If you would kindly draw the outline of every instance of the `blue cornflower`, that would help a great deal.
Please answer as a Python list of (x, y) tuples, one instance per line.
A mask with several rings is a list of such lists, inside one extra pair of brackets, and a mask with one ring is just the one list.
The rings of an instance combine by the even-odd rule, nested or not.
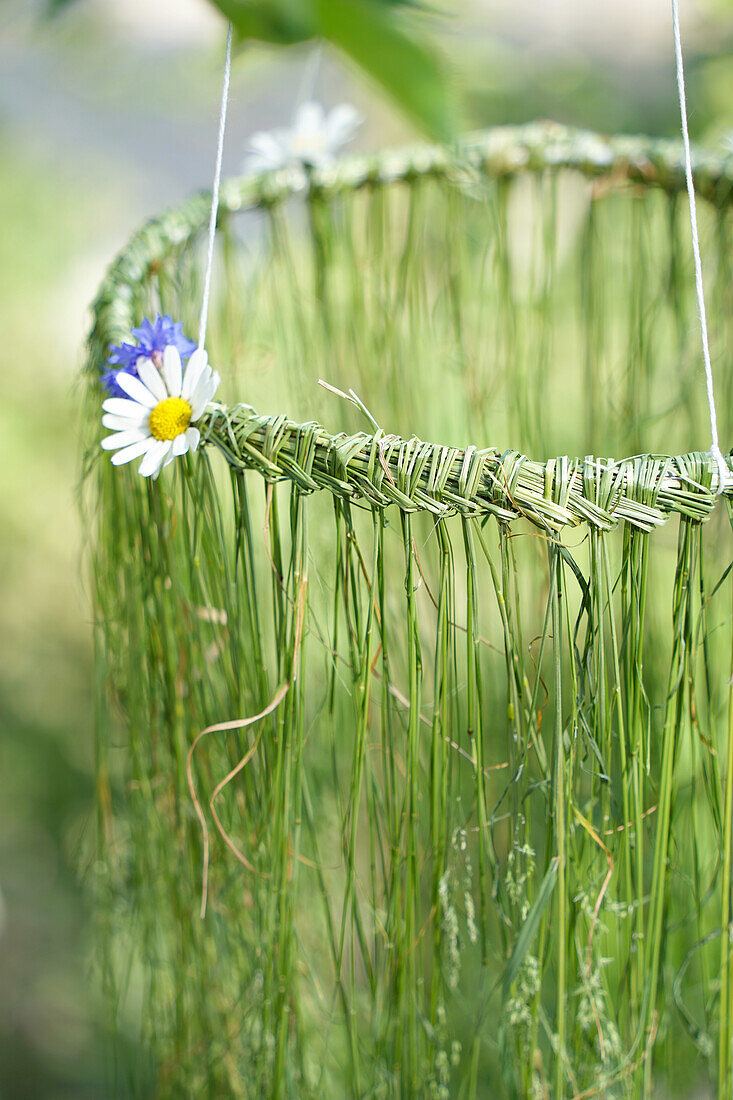
[(162, 355), (166, 346), (174, 346), (185, 361), (196, 348), (196, 344), (185, 336), (182, 331), (182, 323), (173, 321), (169, 315), (158, 315), (153, 323), (146, 317), (139, 328), (132, 328), (131, 334), (139, 343), (125, 343), (110, 346), (107, 364), (112, 368), (102, 373), (101, 382), (110, 395), (120, 397), (127, 396), (116, 382), (117, 373), (122, 370), (138, 378), (137, 363), (140, 357), (152, 359), (159, 367), (162, 362)]

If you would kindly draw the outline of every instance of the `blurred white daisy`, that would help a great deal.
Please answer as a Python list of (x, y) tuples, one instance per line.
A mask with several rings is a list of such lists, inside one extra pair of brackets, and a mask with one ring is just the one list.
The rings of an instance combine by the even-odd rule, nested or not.
[(310, 101), (302, 103), (297, 109), (291, 127), (255, 132), (250, 138), (248, 154), (243, 163), (244, 172), (255, 172), (273, 170), (292, 165), (312, 167), (322, 166), (332, 162), (338, 152), (354, 135), (362, 120), (354, 107), (346, 103), (337, 106), (327, 113), (319, 102)]
[(219, 386), (221, 376), (209, 366), (206, 352), (198, 348), (191, 354), (184, 371), (178, 349), (172, 344), (164, 347), (159, 367), (153, 358), (137, 359), (137, 377), (124, 371), (116, 372), (116, 383), (128, 397), (111, 397), (104, 401), (102, 424), (115, 433), (102, 439), (102, 448), (115, 451), (110, 460), (117, 466), (143, 456), (138, 470), (141, 475), (157, 478), (162, 468), (175, 458), (197, 448), (200, 438), (200, 431), (192, 426), (200, 417)]

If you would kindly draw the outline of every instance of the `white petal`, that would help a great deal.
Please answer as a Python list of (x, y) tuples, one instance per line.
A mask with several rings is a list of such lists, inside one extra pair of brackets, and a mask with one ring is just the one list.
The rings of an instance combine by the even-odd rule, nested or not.
[(167, 345), (164, 350), (163, 355), (163, 366), (162, 371), (169, 395), (176, 397), (181, 395), (182, 371), (181, 359), (177, 348), (172, 345)]
[(140, 357), (137, 363), (137, 370), (141, 380), (159, 402), (163, 400), (168, 396), (165, 384), (159, 371), (151, 359)]
[(200, 381), (195, 393), (191, 399), (192, 412), (191, 417), (192, 422), (197, 421), (202, 414), (204, 410), (213, 397), (220, 383), (220, 377), (218, 372), (212, 372), (208, 377), (204, 378)]
[(208, 395), (211, 381), (210, 376), (204, 375), (199, 381), (189, 400), (192, 409), (191, 420), (196, 421), (200, 416), (208, 401)]
[(189, 444), (186, 431), (175, 437), (172, 448), (172, 456), (175, 457), (185, 454), (189, 448)]
[(113, 398), (106, 399), (103, 403), (102, 407), (105, 412), (121, 417), (125, 417), (132, 420), (138, 420), (144, 415), (149, 415), (150, 406), (142, 406), (139, 402), (124, 398)]
[(128, 462), (138, 457), (146, 452), (153, 444), (149, 437), (144, 440), (140, 441), (114, 453), (111, 457), (112, 464), (119, 465)]
[(299, 135), (319, 134), (324, 130), (325, 120), (323, 107), (316, 101), (306, 101), (299, 106), (295, 113), (293, 123), (293, 131)]
[(119, 372), (116, 377), (116, 382), (133, 400), (146, 407), (151, 408), (157, 404), (156, 398), (146, 386), (137, 378), (124, 372)]
[(168, 443), (168, 450), (166, 454), (164, 454), (163, 459), (159, 462), (158, 467), (152, 474), (152, 480), (157, 480), (163, 468), (169, 464), (173, 459), (174, 457), (172, 453), (172, 444)]
[(243, 163), (244, 170), (252, 172), (277, 169), (283, 167), (288, 160), (287, 141), (283, 141), (278, 132), (267, 132), (261, 131), (253, 134), (250, 139), (249, 152)]
[(157, 475), (159, 473), (168, 451), (170, 447), (170, 442), (166, 440), (155, 441), (148, 450), (139, 467), (139, 473), (143, 476)]
[(205, 350), (197, 348), (192, 354), (187, 364), (180, 394), (185, 399), (189, 400), (191, 395), (194, 391), (203, 371), (208, 367), (208, 357)]
[(200, 431), (194, 427), (189, 427), (185, 433), (186, 438), (187, 438), (190, 451), (193, 452), (197, 449), (200, 439)]
[(282, 147), (277, 135), (276, 131), (259, 131), (252, 134), (249, 143), (249, 148), (253, 153), (258, 154), (264, 157), (271, 157), (275, 158), (282, 153)]
[(149, 438), (149, 433), (140, 427), (136, 429), (126, 430), (117, 432), (104, 438), (101, 442), (102, 448), (106, 450), (115, 450)]
[(351, 104), (344, 103), (335, 107), (328, 116), (326, 122), (327, 139), (330, 147), (335, 150), (348, 141), (354, 134), (356, 130), (361, 124), (361, 118), (358, 112)]
[(147, 426), (149, 415), (149, 410), (141, 408), (138, 416), (120, 416), (109, 413), (102, 415), (102, 423), (103, 427), (113, 430), (125, 431), (138, 427)]

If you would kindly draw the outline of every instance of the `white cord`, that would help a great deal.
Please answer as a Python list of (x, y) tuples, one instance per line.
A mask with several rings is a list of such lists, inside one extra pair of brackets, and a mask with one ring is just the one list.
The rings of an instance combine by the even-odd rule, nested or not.
[(723, 493), (730, 475), (730, 471), (719, 445), (712, 370), (709, 347), (703, 284), (703, 279), (698, 230), (694, 184), (692, 172), (681, 39), (679, 20), (678, 0), (672, 0), (673, 23), (677, 81), (684, 148), (686, 181), (689, 200), (691, 229), (695, 268), (695, 277), (703, 350), (712, 442), (710, 452), (717, 464), (719, 475), (718, 494)]
[(296, 109), (303, 103), (312, 100), (314, 93), (320, 70), (322, 58), (322, 44), (319, 42), (315, 49), (310, 55), (305, 64), (296, 99)]
[(215, 237), (218, 211), (223, 152), (223, 147), (229, 91), (231, 63), (232, 26), (230, 23), (227, 38), (225, 64), (219, 122), (217, 155), (212, 194), (212, 199), (209, 223), (207, 256), (198, 339), (198, 347), (203, 349), (205, 344), (213, 262)]

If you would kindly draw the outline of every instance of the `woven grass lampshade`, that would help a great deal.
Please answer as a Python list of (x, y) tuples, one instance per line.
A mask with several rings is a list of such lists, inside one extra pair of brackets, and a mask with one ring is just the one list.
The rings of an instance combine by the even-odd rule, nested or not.
[[(100, 965), (119, 1030), (140, 1025), (152, 1061), (127, 1088), (160, 1096), (443, 1098), (681, 1096), (708, 1080), (726, 1097), (731, 1083), (730, 868), (731, 864), (731, 472), (724, 483), (710, 454), (680, 147), (641, 138), (609, 139), (548, 124), (476, 134), (456, 151), (427, 146), (351, 160), (304, 175), (287, 170), (223, 184), (208, 349), (225, 382), (201, 424), (202, 446), (150, 483), (99, 452), (100, 373), (109, 349), (145, 316), (166, 312), (195, 332), (209, 196), (202, 195), (146, 225), (112, 265), (96, 300), (87, 371), (88, 444), (85, 492), (97, 635)], [(733, 160), (697, 153), (694, 165), (709, 290), (722, 440), (731, 440), (731, 213)]]

